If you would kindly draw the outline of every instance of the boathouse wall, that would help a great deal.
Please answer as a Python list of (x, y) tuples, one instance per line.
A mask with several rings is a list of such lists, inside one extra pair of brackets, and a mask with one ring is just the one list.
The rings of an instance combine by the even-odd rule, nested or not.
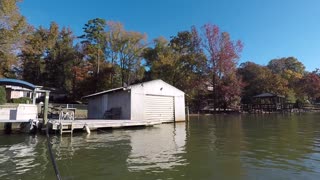
[(108, 104), (106, 109), (117, 108), (121, 108), (120, 119), (122, 120), (126, 120), (130, 119), (131, 115), (131, 99), (130, 97), (131, 95), (129, 91), (118, 91), (116, 92), (111, 92), (106, 95), (108, 95), (108, 99), (107, 104)]
[[(182, 91), (161, 80), (156, 80), (143, 83), (131, 86), (131, 95), (132, 107), (131, 112), (132, 116), (131, 119), (134, 120), (142, 120), (140, 119), (147, 120), (151, 118), (146, 116), (151, 113), (146, 110), (150, 109), (152, 111), (154, 107), (154, 112), (159, 111), (161, 104), (163, 104), (168, 107), (168, 111), (170, 111), (168, 106), (170, 105), (171, 101), (166, 103), (166, 99), (172, 98), (173, 117), (172, 121), (185, 121), (185, 96), (184, 98), (185, 93)], [(161, 118), (161, 112), (154, 115), (154, 119)], [(148, 105), (148, 101), (151, 101), (153, 107), (152, 108), (146, 106), (150, 106), (150, 102)], [(164, 99), (160, 102), (156, 102), (160, 99)], [(171, 121), (171, 119), (168, 120)]]
[(121, 114), (120, 119), (135, 120), (137, 121), (141, 120), (151, 120), (167, 122), (181, 121), (185, 121), (185, 93), (171, 85), (161, 80), (154, 80), (129, 86), (121, 89), (117, 88), (113, 90), (106, 91), (92, 95), (88, 95), (88, 118), (93, 119), (99, 119), (104, 118), (104, 113), (109, 110), (113, 108), (121, 108)]
[(104, 114), (106, 110), (107, 108), (108, 110), (108, 94), (104, 94), (100, 96), (94, 96), (88, 99), (88, 118), (91, 119), (103, 119)]

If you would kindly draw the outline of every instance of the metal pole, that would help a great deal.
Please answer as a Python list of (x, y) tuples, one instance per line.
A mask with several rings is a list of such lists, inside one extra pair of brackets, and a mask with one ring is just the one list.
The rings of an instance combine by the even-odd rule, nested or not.
[(36, 90), (34, 90), (32, 94), (33, 104), (36, 104)]
[(49, 91), (47, 91), (45, 92), (45, 96), (44, 111), (43, 124), (46, 125), (48, 121), (48, 111), (49, 97)]
[(99, 74), (99, 60), (100, 62), (99, 58), (100, 60), (99, 52), (100, 46), (98, 46), (98, 51), (97, 49), (98, 56), (97, 69), (97, 74)]

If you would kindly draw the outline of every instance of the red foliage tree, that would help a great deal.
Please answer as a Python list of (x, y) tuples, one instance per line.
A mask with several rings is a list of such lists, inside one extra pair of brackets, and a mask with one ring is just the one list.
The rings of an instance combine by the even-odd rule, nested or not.
[(202, 40), (202, 45), (204, 49), (207, 56), (208, 62), (208, 66), (210, 70), (211, 76), (211, 83), (213, 88), (213, 92), (212, 96), (213, 100), (214, 110), (219, 107), (224, 107), (229, 106), (233, 103), (237, 103), (240, 99), (241, 87), (241, 81), (236, 75), (236, 68), (240, 54), (243, 48), (243, 43), (239, 40), (235, 42), (231, 40), (229, 33), (225, 32), (221, 32), (218, 26), (210, 24), (205, 24), (202, 28), (203, 35)]
[(301, 89), (303, 93), (307, 96), (309, 100), (314, 101), (319, 98), (320, 98), (320, 79), (319, 75), (315, 72), (313, 72), (306, 75), (301, 79), (299, 84), (300, 84)]

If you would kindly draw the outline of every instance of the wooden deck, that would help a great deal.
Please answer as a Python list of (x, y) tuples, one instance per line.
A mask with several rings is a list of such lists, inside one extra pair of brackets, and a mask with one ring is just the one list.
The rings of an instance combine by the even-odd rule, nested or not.
[[(90, 128), (90, 130), (94, 130), (100, 128), (121, 128), (126, 127), (145, 126), (151, 126), (163, 123), (160, 121), (143, 121), (123, 120), (94, 120), (86, 119), (84, 120), (73, 120), (75, 121), (67, 120), (62, 120), (61, 122), (62, 126), (66, 126), (72, 124), (72, 129), (82, 129), (86, 127)], [(52, 129), (55, 130), (59, 130), (60, 122), (59, 120), (50, 120), (49, 123), (52, 124)]]

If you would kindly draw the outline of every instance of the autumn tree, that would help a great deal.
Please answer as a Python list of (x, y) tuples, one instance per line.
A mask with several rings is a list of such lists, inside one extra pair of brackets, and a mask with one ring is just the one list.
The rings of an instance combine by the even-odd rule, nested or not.
[(119, 62), (119, 48), (122, 46), (119, 46), (119, 40), (121, 37), (123, 33), (124, 29), (123, 30), (123, 25), (119, 22), (108, 21), (107, 24), (107, 29), (109, 29), (105, 32), (106, 38), (106, 43), (105, 41), (107, 60), (110, 64), (112, 68), (111, 70), (112, 70), (109, 76), (109, 80), (111, 84), (111, 88), (122, 86), (121, 81), (120, 69)]
[(315, 102), (316, 100), (320, 98), (320, 77), (318, 73), (317, 75), (317, 71), (314, 71), (314, 72), (306, 74), (301, 80), (300, 78), (299, 87), (301, 91), (299, 92), (303, 94), (302, 95), (306, 96), (309, 101), (311, 102)]
[(283, 78), (279, 75), (274, 73), (268, 68), (266, 66), (262, 66), (252, 62), (245, 62), (240, 65), (238, 69), (238, 73), (241, 77), (244, 85), (242, 92), (242, 103), (252, 103), (253, 97), (254, 96), (263, 93), (273, 93), (281, 95), (288, 95), (289, 91), (288, 85), (288, 81)]
[(92, 90), (89, 91), (99, 91), (110, 88), (111, 86), (109, 81), (106, 81), (106, 79), (109, 79), (109, 75), (112, 72), (110, 64), (109, 66), (106, 61), (107, 57), (106, 53), (107, 49), (106, 44), (106, 20), (101, 18), (90, 19), (83, 27), (84, 34), (79, 37), (83, 41), (81, 41), (86, 59), (89, 61), (92, 66), (92, 82), (95, 84), (91, 86)]
[(171, 37), (170, 42), (161, 37), (154, 40), (154, 48), (148, 47), (144, 52), (144, 57), (146, 60), (147, 69), (150, 69), (146, 74), (146, 79), (162, 79), (167, 82), (184, 91), (188, 94), (188, 102), (191, 102), (193, 106), (193, 109), (198, 110), (200, 107), (200, 90), (202, 95), (205, 88), (206, 70), (206, 59), (201, 48), (201, 40), (196, 29), (193, 26), (190, 31), (182, 31), (177, 33), (177, 35)]
[(289, 87), (288, 99), (293, 102), (297, 99), (300, 99), (304, 97), (299, 96), (299, 89), (297, 85), (299, 83), (300, 79), (304, 77), (305, 71), (305, 67), (297, 58), (293, 57), (288, 57), (286, 58), (274, 59), (269, 62), (267, 66), (272, 72), (279, 75), (283, 78), (288, 81), (288, 89)]
[(11, 77), (16, 76), (12, 70), (13, 66), (17, 66), (17, 58), (16, 53), (21, 47), (23, 43), (25, 34), (27, 29), (26, 19), (20, 14), (17, 4), (20, 0), (1, 0), (0, 3), (0, 77)]
[(171, 70), (172, 64), (176, 59), (178, 59), (169, 45), (169, 41), (163, 37), (160, 37), (153, 40), (154, 46), (155, 47), (149, 47), (145, 49), (143, 54), (144, 58), (146, 61), (146, 66), (148, 70), (148, 72), (146, 72), (146, 77), (148, 80), (157, 79), (161, 79), (173, 85), (172, 80), (172, 74), (170, 73), (174, 72)]
[[(91, 63), (84, 58), (83, 49), (78, 46), (74, 47), (74, 35), (70, 29), (64, 27), (60, 30), (59, 26), (55, 23), (53, 21), (48, 29), (40, 27), (38, 29), (34, 29), (28, 36), (24, 46), (20, 54), (21, 76), (24, 80), (35, 84), (57, 89), (63, 91), (68, 94), (70, 99), (80, 98), (82, 92), (86, 94), (85, 92), (78, 90), (82, 88), (88, 90), (87, 92), (93, 92), (86, 88), (83, 87), (95, 87), (87, 83), (85, 86), (80, 85), (84, 79), (88, 77), (88, 72), (93, 70)], [(95, 82), (94, 80), (89, 82)]]
[(94, 86), (94, 79), (92, 75), (93, 70), (94, 68), (92, 64), (93, 63), (91, 63), (85, 59), (85, 55), (83, 46), (81, 43), (77, 43), (73, 48), (73, 55), (72, 66), (70, 70), (71, 72), (71, 86), (70, 99), (74, 100), (78, 100), (85, 95), (94, 92), (92, 86)]
[(43, 83), (41, 78), (44, 68), (43, 54), (44, 54), (46, 48), (46, 44), (45, 40), (46, 36), (46, 30), (40, 27), (40, 28), (36, 30), (31, 34), (27, 36), (27, 39), (20, 55), (21, 67), (21, 77), (26, 81), (30, 82), (34, 84), (39, 84)]
[(171, 37), (169, 45), (173, 50), (174, 53), (177, 54), (178, 59), (172, 62), (172, 67), (174, 67), (173, 71), (172, 80), (172, 85), (176, 85), (180, 84), (180, 87), (185, 89), (187, 92), (191, 93), (191, 91), (195, 86), (199, 86), (200, 84), (204, 83), (201, 79), (205, 78), (206, 68), (206, 58), (201, 47), (201, 40), (197, 31), (195, 27), (192, 27), (190, 31), (186, 31), (178, 32), (176, 36)]
[[(134, 82), (141, 80), (143, 77), (144, 69), (141, 63), (142, 59), (142, 53), (146, 45), (146, 35), (139, 32), (125, 30), (122, 24), (118, 22), (109, 21), (107, 24), (108, 31), (106, 32), (107, 38), (106, 37), (107, 43), (107, 49), (109, 61), (114, 67), (116, 63), (119, 67), (120, 73), (119, 77), (122, 86), (126, 84), (129, 85)], [(113, 81), (113, 74), (112, 79), (113, 83)]]
[(95, 77), (96, 86), (95, 87), (96, 91), (110, 88), (126, 84), (129, 85), (134, 82), (141, 80), (143, 77), (144, 69), (141, 63), (142, 57), (141, 55), (146, 45), (146, 35), (138, 32), (125, 30), (122, 24), (118, 22), (106, 21), (103, 19), (97, 18), (89, 21), (84, 28), (84, 35), (79, 37), (83, 39), (82, 43), (84, 47), (85, 56), (91, 64), (97, 68), (93, 73)]
[(202, 41), (202, 45), (208, 60), (208, 68), (210, 69), (210, 73), (211, 77), (209, 81), (213, 89), (212, 95), (214, 110), (219, 107), (226, 106), (233, 104), (237, 104), (240, 99), (240, 93), (241, 83), (240, 79), (236, 75), (236, 68), (239, 57), (243, 47), (242, 42), (239, 40), (235, 42), (231, 40), (229, 33), (225, 32), (221, 32), (218, 26), (210, 24), (205, 24), (202, 28), (202, 34), (203, 32)]
[(267, 66), (273, 73), (280, 74), (284, 73), (287, 71), (291, 71), (292, 73), (296, 73), (297, 78), (298, 77), (301, 77), (305, 72), (305, 67), (299, 60), (294, 57), (290, 57), (286, 58), (274, 59), (269, 62)]
[(73, 34), (71, 30), (67, 28), (62, 28), (62, 29), (55, 38), (55, 42), (53, 46), (48, 50), (44, 59), (45, 63), (45, 72), (44, 77), (46, 80), (44, 84), (48, 87), (58, 88), (68, 93), (68, 94), (72, 94), (73, 81), (72, 80), (73, 74), (72, 69), (74, 65), (74, 61), (76, 60), (76, 52), (73, 46), (74, 38)]
[(23, 47), (20, 54), (21, 73), (21, 77), (25, 80), (34, 84), (41, 85), (45, 82), (45, 77), (47, 77), (47, 73), (45, 71), (46, 64), (45, 59), (47, 54), (54, 46), (59, 35), (59, 28), (57, 24), (53, 22), (48, 30), (42, 27), (33, 30), (27, 37)]

